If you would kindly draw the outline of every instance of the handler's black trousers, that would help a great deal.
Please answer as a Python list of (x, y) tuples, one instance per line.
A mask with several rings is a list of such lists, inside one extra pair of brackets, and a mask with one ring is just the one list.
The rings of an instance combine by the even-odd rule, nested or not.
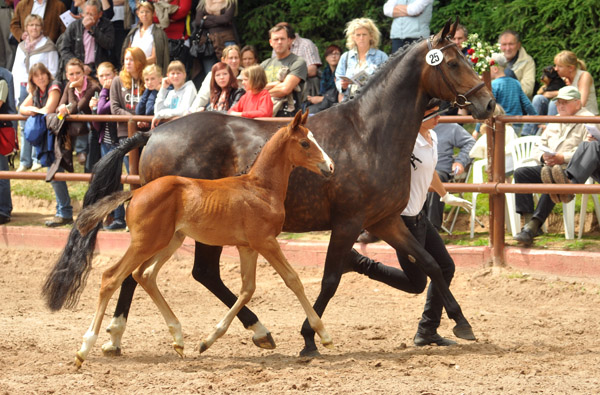
[[(423, 292), (427, 283), (427, 277), (418, 265), (409, 261), (406, 255), (396, 253), (402, 270), (395, 267), (384, 265), (360, 254), (353, 249), (353, 269), (359, 273), (364, 274), (371, 278), (403, 291), (416, 294)], [(455, 271), (455, 264), (446, 249), (445, 245), (438, 232), (429, 220), (423, 211), (416, 217), (402, 217), (409, 230), (417, 240), (440, 266), (444, 278), (449, 287)], [(419, 333), (430, 334), (435, 333), (440, 324), (443, 305), (439, 292), (434, 285), (430, 284), (423, 314), (418, 329)]]

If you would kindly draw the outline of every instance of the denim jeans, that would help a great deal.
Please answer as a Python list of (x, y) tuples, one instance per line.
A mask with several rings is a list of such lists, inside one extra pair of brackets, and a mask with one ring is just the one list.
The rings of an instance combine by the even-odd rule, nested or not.
[[(12, 204), (10, 186), (10, 179), (0, 179), (0, 215), (7, 217), (10, 217), (12, 212)], [(9, 170), (8, 161), (6, 157), (0, 154), (0, 171)]]
[[(65, 181), (51, 181), (51, 184), (54, 190), (57, 203), (56, 208), (56, 216), (64, 218), (73, 218), (73, 211), (67, 185)], [(64, 172), (64, 168), (60, 167), (56, 172)]]
[[(112, 213), (114, 220), (120, 220), (125, 221), (125, 212), (124, 205), (119, 205)], [(111, 151), (118, 147), (118, 145), (110, 145), (105, 143), (101, 143), (101, 156), (103, 157)], [(126, 156), (126, 168), (129, 172), (128, 159)], [(123, 190), (123, 186), (124, 185), (120, 184), (119, 189), (120, 191)]]
[[(38, 162), (37, 158), (35, 158), (33, 147), (30, 142), (25, 139), (24, 131), (25, 121), (19, 121), (20, 128), (21, 132), (20, 157), (20, 164), (26, 168), (31, 168), (34, 162)], [(21, 85), (20, 90), (19, 105), (25, 100), (28, 95), (27, 88), (26, 86)]]

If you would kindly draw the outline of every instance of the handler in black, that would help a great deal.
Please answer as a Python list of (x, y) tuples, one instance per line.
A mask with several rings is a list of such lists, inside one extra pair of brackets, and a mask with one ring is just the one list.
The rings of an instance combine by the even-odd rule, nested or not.
[[(440, 100), (432, 99), (428, 104), (425, 114), (425, 119), (422, 124), (413, 151), (413, 160), (409, 202), (402, 215), (405, 224), (412, 234), (425, 249), (436, 261), (441, 269), (445, 280), (449, 286), (455, 271), (455, 265), (446, 248), (444, 242), (436, 229), (425, 214), (424, 207), (429, 186), (442, 197), (441, 201), (450, 205), (461, 206), (470, 211), (471, 207), (470, 202), (452, 195), (446, 191), (435, 169), (438, 158), (437, 149), (437, 137), (433, 129), (439, 121), (439, 114), (429, 119), (426, 117), (439, 110)], [(396, 288), (400, 288), (412, 293), (420, 293), (424, 290), (427, 283), (427, 277), (414, 263), (409, 261), (407, 257), (398, 256), (402, 270), (388, 266), (359, 255), (355, 252), (353, 270)], [(452, 340), (444, 338), (437, 333), (441, 318), (443, 305), (440, 293), (432, 282), (429, 287), (425, 307), (414, 340), (415, 346), (423, 346), (433, 344), (440, 346), (449, 346), (457, 343)], [(412, 283), (412, 289), (406, 289), (406, 282)]]

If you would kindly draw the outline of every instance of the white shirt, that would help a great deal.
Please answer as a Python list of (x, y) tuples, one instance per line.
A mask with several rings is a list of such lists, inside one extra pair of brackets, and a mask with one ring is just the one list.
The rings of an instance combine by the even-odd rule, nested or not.
[[(433, 2), (433, 0), (417, 0), (407, 5), (407, 11), (408, 16), (415, 16), (420, 15), (427, 6)], [(401, 5), (407, 3), (405, 1), (399, 2), (396, 0), (388, 0), (384, 5), (383, 9), (386, 16), (393, 18), (393, 10), (396, 5)]]
[[(12, 71), (14, 84), (15, 94), (16, 99), (19, 100), (20, 90), (20, 83), (27, 83), (29, 70), (25, 66), (25, 52), (19, 47), (17, 47), (14, 63)], [(30, 67), (37, 63), (43, 63), (48, 69), (53, 76), (57, 75), (59, 63), (59, 56), (57, 51), (50, 51), (37, 54), (30, 57), (29, 67)], [(44, 37), (37, 43), (35, 48), (39, 48), (45, 44), (49, 38)]]
[(138, 28), (134, 34), (131, 45), (131, 47), (135, 47), (139, 48), (143, 51), (147, 58), (152, 55), (152, 50), (154, 46), (154, 39), (152, 33), (154, 25), (153, 23), (146, 31), (143, 36), (140, 36), (140, 29)]
[(432, 130), (430, 130), (433, 145), (430, 145), (426, 139), (419, 133), (414, 146), (413, 154), (416, 158), (411, 166), (410, 198), (407, 206), (404, 210), (401, 215), (410, 216), (415, 216), (419, 214), (423, 208), (426, 200), (429, 187), (431, 184), (437, 161), (437, 134)]
[(37, 15), (43, 18), (44, 16), (45, 11), (47, 3), (47, 0), (43, 0), (41, 4), (37, 1), (39, 0), (34, 0), (33, 3), (31, 14)]

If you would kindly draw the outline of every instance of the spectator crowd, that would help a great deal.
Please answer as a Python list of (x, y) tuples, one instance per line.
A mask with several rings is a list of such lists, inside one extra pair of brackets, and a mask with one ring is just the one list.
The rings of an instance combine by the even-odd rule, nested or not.
[[(255, 47), (241, 44), (235, 25), (237, 0), (179, 0), (157, 1), (107, 0), (0, 0), (0, 51), (0, 114), (19, 113), (30, 118), (15, 125), (5, 121), (2, 125), (19, 131), (19, 172), (47, 167), (57, 202), (56, 216), (45, 224), (51, 227), (72, 223), (72, 209), (66, 183), (54, 181), (51, 176), (57, 172), (72, 171), (75, 160), (89, 171), (95, 163), (127, 137), (127, 125), (108, 122), (63, 122), (70, 114), (136, 114), (153, 116), (152, 122), (138, 122), (138, 128), (147, 130), (171, 119), (200, 111), (216, 111), (244, 117), (290, 117), (302, 108), (313, 114), (351, 99), (388, 58), (388, 54), (380, 50), (381, 34), (375, 23), (369, 18), (355, 18), (346, 25), (345, 50), (334, 44), (322, 49), (324, 62), (316, 45), (309, 38), (301, 37), (288, 22), (278, 22), (267, 32), (273, 55), (261, 61)], [(569, 51), (561, 51), (544, 70), (541, 85), (536, 82), (536, 63), (523, 47), (518, 31), (506, 30), (497, 35), (501, 53), (495, 54), (490, 69), (493, 93), (503, 114), (512, 115), (599, 115), (593, 76), (586, 70), (585, 62)], [(522, 170), (515, 175), (517, 182), (540, 182), (554, 179), (545, 167), (566, 167), (580, 145), (595, 140), (582, 128), (527, 124), (511, 126), (507, 142), (521, 135), (540, 135), (555, 155), (541, 154), (536, 168), (525, 175)], [(475, 141), (486, 132), (478, 127), (472, 135), (459, 124), (442, 124), (435, 126), (438, 161), (435, 169), (442, 182), (465, 174), (473, 157), (482, 157), (486, 146)], [(433, 0), (388, 0), (383, 6), (382, 13), (391, 18), (390, 38), (394, 52), (430, 34), (429, 25), (433, 10)], [(541, 198), (542, 214), (533, 214), (534, 224), (524, 228), (527, 237), (516, 238), (528, 245), (536, 235), (554, 199)], [(433, 191), (426, 200), (427, 213), (435, 229), (441, 229), (444, 203)], [(9, 181), (0, 180), (0, 224), (10, 221), (11, 210)], [(110, 230), (126, 228), (123, 207), (115, 211), (104, 227)], [(467, 28), (460, 24), (453, 39), (467, 56)], [(531, 222), (534, 203), (524, 197), (518, 199), (517, 209)], [(52, 138), (42, 142), (34, 140), (35, 132), (44, 127)], [(0, 170), (8, 170), (7, 157), (0, 155)]]

